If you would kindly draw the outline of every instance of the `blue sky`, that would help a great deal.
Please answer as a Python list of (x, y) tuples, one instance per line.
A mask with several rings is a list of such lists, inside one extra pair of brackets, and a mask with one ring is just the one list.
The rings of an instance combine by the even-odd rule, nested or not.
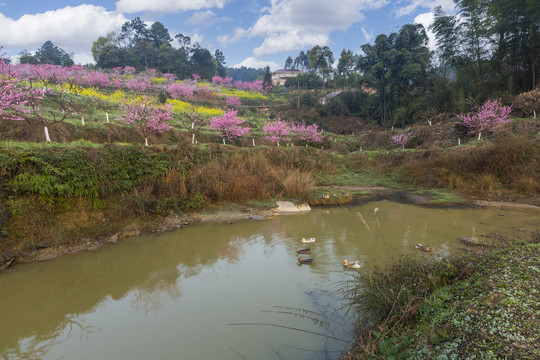
[(93, 41), (137, 16), (150, 23), (158, 20), (165, 25), (173, 36), (179, 33), (187, 35), (209, 50), (221, 49), (225, 55), (227, 66), (241, 66), (262, 67), (268, 64), (274, 70), (282, 67), (287, 57), (295, 58), (301, 50), (307, 51), (315, 45), (328, 45), (338, 59), (342, 48), (358, 53), (361, 45), (372, 41), (377, 34), (395, 32), (404, 24), (417, 22), (427, 26), (431, 22), (433, 9), (440, 4), (444, 10), (451, 12), (454, 8), (452, 0), (237, 0), (24, 0), (0, 0), (0, 45), (9, 56), (15, 57), (23, 49), (33, 52), (48, 40), (70, 53), (75, 53), (74, 62), (82, 64), (93, 62), (90, 51)]

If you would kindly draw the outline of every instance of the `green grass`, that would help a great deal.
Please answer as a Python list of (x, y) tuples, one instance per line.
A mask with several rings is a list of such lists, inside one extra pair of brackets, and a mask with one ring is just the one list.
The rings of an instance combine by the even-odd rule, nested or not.
[(538, 359), (540, 355), (540, 343), (536, 340), (540, 329), (540, 256), (540, 233), (536, 233), (528, 240), (500, 240), (491, 251), (481, 250), (456, 257), (433, 262), (422, 262), (412, 259), (395, 261), (381, 268), (367, 269), (359, 273), (358, 284), (351, 286), (352, 304), (370, 315), (369, 320), (364, 320), (357, 347), (343, 359), (387, 358), (405, 359)]
[(458, 195), (442, 189), (433, 189), (429, 190), (416, 191), (417, 193), (422, 195), (426, 195), (430, 197), (430, 203), (434, 205), (443, 205), (458, 204), (462, 204), (467, 201)]

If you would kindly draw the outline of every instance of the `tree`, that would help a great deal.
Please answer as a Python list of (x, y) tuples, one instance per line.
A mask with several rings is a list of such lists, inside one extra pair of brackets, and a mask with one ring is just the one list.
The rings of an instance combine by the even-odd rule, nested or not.
[(124, 42), (125, 46), (131, 49), (133, 51), (138, 45), (141, 48), (144, 56), (144, 68), (148, 70), (148, 44), (151, 38), (151, 30), (147, 28), (147, 26), (138, 16), (132, 20), (127, 22), (122, 25), (120, 33), (118, 39)]
[(357, 57), (353, 54), (351, 50), (347, 50), (343, 49), (340, 55), (340, 58), (338, 62), (337, 69), (337, 74), (342, 78), (342, 82), (350, 84), (353, 81), (352, 76), (356, 67)]
[(93, 43), (91, 51), (93, 57), (96, 62), (96, 66), (100, 68), (112, 68), (121, 66), (124, 64), (122, 60), (122, 53), (119, 47), (116, 45), (113, 37), (114, 35), (113, 33), (109, 33), (106, 37), (101, 36)]
[(265, 135), (265, 139), (271, 142), (271, 143), (275, 143), (279, 147), (281, 141), (290, 141), (291, 139), (290, 135), (292, 131), (292, 129), (289, 123), (281, 120), (279, 117), (278, 119), (272, 122), (267, 123), (263, 128), (263, 132)]
[[(20, 73), (16, 72), (11, 64), (5, 61), (5, 53), (0, 56), (0, 118), (10, 120), (23, 120), (29, 114), (38, 110), (37, 105), (37, 101), (45, 97), (46, 91), (25, 86), (19, 85), (25, 80)], [(0, 47), (1, 52), (3, 47)]]
[(19, 54), (20, 55), (19, 59), (19, 63), (22, 64), (30, 64), (35, 65), (39, 62), (37, 58), (30, 53), (25, 49), (26, 50), (22, 50)]
[(226, 112), (221, 116), (212, 117), (210, 120), (210, 127), (220, 132), (220, 136), (223, 140), (223, 144), (225, 144), (225, 140), (234, 141), (250, 133), (250, 128), (243, 126), (244, 122), (243, 120), (236, 116), (238, 111), (232, 110), (233, 111)]
[(284, 69), (292, 69), (293, 67), (293, 59), (289, 56), (288, 56), (285, 62)]
[(324, 92), (325, 80), (328, 78), (332, 71), (332, 65), (334, 61), (333, 53), (328, 46), (321, 47), (317, 45), (310, 50), (309, 50), (307, 55), (309, 59), (309, 63), (311, 68), (318, 74), (322, 77), (322, 89)]
[(296, 124), (292, 126), (293, 133), (296, 133), (296, 137), (307, 147), (309, 143), (320, 143), (323, 139), (322, 134), (318, 131), (318, 127), (316, 123), (307, 126), (304, 122), (301, 124)]
[(144, 138), (146, 147), (148, 145), (148, 141), (147, 137), (149, 133), (158, 133), (172, 129), (168, 122), (172, 119), (171, 105), (158, 105), (154, 104), (152, 99), (146, 96), (141, 96), (134, 99), (124, 99), (120, 104), (121, 113), (120, 120), (136, 127), (142, 134)]
[(155, 48), (159, 48), (161, 46), (165, 44), (170, 44), (172, 41), (172, 39), (167, 28), (163, 24), (159, 22), (154, 22), (151, 26), (149, 32), (149, 38), (153, 41)]
[(404, 133), (406, 134), (401, 134), (393, 136), (392, 137), (392, 141), (396, 144), (401, 145), (404, 150), (405, 148), (405, 146), (410, 139), (414, 138), (414, 134), (412, 133)]
[(427, 47), (428, 38), (422, 25), (405, 24), (398, 33), (393, 33), (387, 36), (383, 34), (377, 36), (373, 45), (367, 43), (361, 47), (364, 55), (360, 56), (358, 62), (358, 67), (368, 85), (377, 89), (374, 93), (379, 102), (379, 120), (381, 124), (405, 122), (412, 120), (414, 110), (410, 105), (415, 97), (419, 97), (425, 94), (431, 57), (431, 53)]
[(480, 140), (482, 131), (490, 130), (496, 127), (497, 125), (505, 123), (509, 121), (509, 116), (512, 110), (512, 106), (503, 106), (499, 100), (487, 100), (482, 106), (477, 109), (476, 113), (469, 113), (465, 115), (461, 114), (457, 116), (465, 127), (469, 128), (469, 133), (474, 134), (478, 134), (478, 140)]
[(197, 111), (191, 106), (189, 106), (188, 110), (184, 111), (182, 117), (187, 121), (183, 122), (186, 128), (190, 130), (192, 134), (192, 144), (195, 144), (196, 140), (196, 137), (209, 122)]
[(214, 76), (216, 69), (216, 64), (214, 63), (212, 55), (209, 50), (196, 46), (193, 50), (191, 57), (191, 62), (193, 66), (193, 71), (199, 75), (202, 79), (209, 80)]
[(40, 48), (36, 50), (35, 55), (36, 58), (40, 64), (45, 64), (60, 65), (69, 66), (73, 65), (73, 61), (70, 55), (66, 53), (63, 49), (57, 47), (50, 41), (46, 41)]
[(225, 57), (222, 51), (218, 49), (216, 49), (214, 53), (214, 58), (216, 62), (216, 72), (218, 76), (222, 77), (226, 77), (227, 75), (227, 71), (225, 67), (226, 61), (225, 62)]
[(310, 63), (309, 58), (305, 53), (304, 51), (301, 51), (294, 61), (294, 68), (303, 70), (305, 71), (310, 68)]
[(263, 90), (268, 91), (272, 88), (272, 74), (269, 66), (266, 66), (265, 68), (265, 72), (263, 78), (263, 82), (262, 84)]

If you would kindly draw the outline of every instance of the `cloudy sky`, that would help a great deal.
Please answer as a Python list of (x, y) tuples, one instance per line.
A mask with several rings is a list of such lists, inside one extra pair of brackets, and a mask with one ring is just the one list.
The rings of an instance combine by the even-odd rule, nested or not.
[(216, 49), (222, 50), (228, 66), (264, 67), (268, 64), (275, 70), (282, 67), (287, 56), (296, 57), (301, 50), (307, 51), (315, 45), (328, 45), (337, 59), (342, 48), (358, 53), (361, 45), (372, 41), (377, 34), (396, 32), (403, 24), (416, 22), (428, 25), (432, 19), (431, 13), (435, 6), (441, 5), (445, 11), (453, 12), (453, 0), (45, 0), (0, 0), (0, 45), (9, 56), (15, 57), (23, 49), (33, 52), (48, 40), (70, 53), (75, 53), (74, 62), (82, 64), (93, 62), (90, 52), (93, 41), (137, 16), (148, 22), (159, 21), (165, 25), (173, 36), (179, 33), (187, 35), (212, 52)]

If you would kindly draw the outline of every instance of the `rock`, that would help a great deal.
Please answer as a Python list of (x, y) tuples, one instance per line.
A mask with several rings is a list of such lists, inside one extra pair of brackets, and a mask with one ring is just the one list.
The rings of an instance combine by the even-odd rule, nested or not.
[(459, 238), (459, 241), (467, 245), (471, 246), (475, 246), (482, 245), (478, 238), (471, 236), (464, 238)]
[(310, 212), (311, 208), (308, 204), (304, 204), (296, 205), (293, 203), (289, 201), (277, 201), (276, 203), (278, 207), (274, 210), (276, 212), (282, 214), (290, 214), (297, 213)]
[(119, 234), (117, 233), (109, 237), (106, 241), (107, 243), (111, 243), (113, 244), (117, 243)]
[(119, 239), (124, 238), (139, 236), (140, 235), (140, 231), (138, 229), (134, 228), (128, 228), (127, 230), (119, 234), (118, 237)]
[(14, 260), (14, 256), (13, 258), (11, 258), (5, 261), (1, 264), (0, 265), (0, 271), (5, 269), (9, 267)]

